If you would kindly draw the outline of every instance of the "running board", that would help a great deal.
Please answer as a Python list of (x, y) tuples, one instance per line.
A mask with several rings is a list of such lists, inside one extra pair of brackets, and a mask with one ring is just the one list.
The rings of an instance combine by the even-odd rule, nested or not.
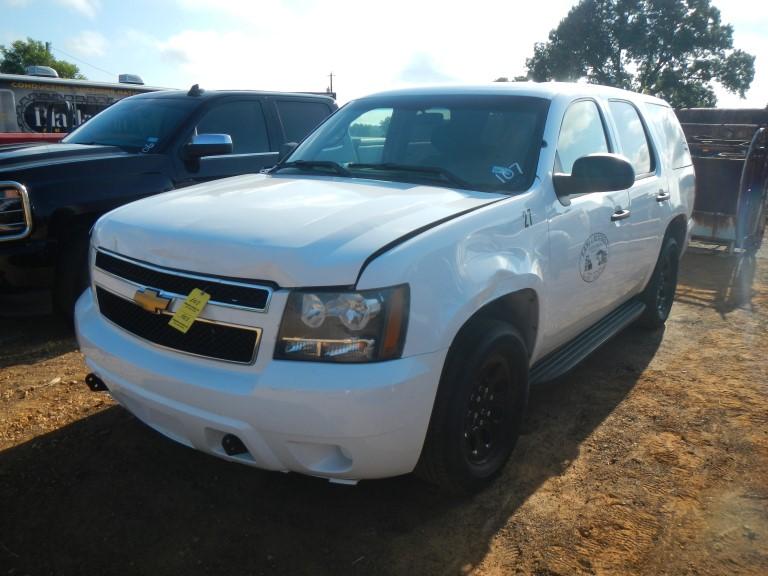
[(645, 309), (645, 304), (633, 299), (622, 305), (591, 327), (557, 350), (549, 354), (538, 362), (531, 368), (529, 378), (531, 385), (543, 383), (554, 379), (564, 374), (573, 368), (615, 335), (637, 319)]

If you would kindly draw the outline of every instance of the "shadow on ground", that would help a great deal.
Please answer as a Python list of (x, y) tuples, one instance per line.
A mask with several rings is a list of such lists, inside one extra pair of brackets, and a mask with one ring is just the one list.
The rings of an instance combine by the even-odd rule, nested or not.
[(693, 246), (685, 255), (680, 273), (678, 290), (676, 296), (677, 301), (697, 306), (712, 307), (723, 317), (737, 308), (751, 308), (756, 268), (756, 258), (754, 253), (730, 254)]
[(186, 574), (326, 574), (455, 573), (482, 560), (493, 535), (522, 503), (547, 479), (562, 474), (578, 453), (580, 443), (621, 403), (655, 353), (664, 333), (627, 329), (568, 377), (533, 390), (524, 435), (503, 475), (493, 486), (475, 497), (460, 499), (446, 497), (411, 477), (361, 483), (356, 487), (339, 486), (292, 474), (268, 473), (214, 459), (166, 440), (140, 423), (121, 408), (112, 408), (0, 453), (0, 574)]
[(77, 349), (77, 344), (73, 337), (72, 326), (58, 316), (51, 315), (23, 318), (0, 317), (0, 369), (13, 365), (43, 361)]

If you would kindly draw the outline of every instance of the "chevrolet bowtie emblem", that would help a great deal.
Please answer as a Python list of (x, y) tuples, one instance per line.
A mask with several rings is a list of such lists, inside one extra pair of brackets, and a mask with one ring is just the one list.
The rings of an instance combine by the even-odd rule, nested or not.
[(171, 302), (171, 298), (165, 298), (160, 296), (159, 292), (154, 290), (145, 288), (136, 291), (133, 297), (134, 302), (142, 308), (147, 311), (155, 314), (159, 314), (166, 310)]

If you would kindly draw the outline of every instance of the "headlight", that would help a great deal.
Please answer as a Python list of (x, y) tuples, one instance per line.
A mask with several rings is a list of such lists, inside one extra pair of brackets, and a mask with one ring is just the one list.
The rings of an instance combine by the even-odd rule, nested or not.
[(290, 294), (284, 312), (274, 358), (316, 361), (341, 362), (366, 362), (392, 359), (401, 356), (406, 333), (409, 303), (409, 292), (407, 284), (384, 289), (349, 292), (334, 292), (318, 290), (297, 290)]

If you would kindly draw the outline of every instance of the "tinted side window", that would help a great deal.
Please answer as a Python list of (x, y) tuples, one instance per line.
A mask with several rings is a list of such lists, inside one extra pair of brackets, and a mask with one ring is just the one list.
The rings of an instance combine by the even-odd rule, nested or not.
[(594, 153), (603, 153), (609, 151), (606, 137), (600, 113), (595, 102), (588, 100), (574, 102), (566, 112), (562, 123), (558, 141), (555, 171), (567, 174), (572, 172), (573, 163), (579, 158)]
[(313, 102), (289, 101), (277, 101), (276, 103), (279, 115), (284, 129), (285, 137), (287, 142), (300, 142), (311, 131), (321, 123), (330, 113), (329, 107), (325, 104)]
[(644, 126), (637, 110), (630, 103), (621, 101), (610, 101), (609, 105), (615, 122), (621, 147), (624, 154), (631, 162), (637, 175), (650, 173), (654, 169), (648, 141)]
[(358, 162), (365, 163), (379, 163), (383, 161), (384, 148), (389, 134), (393, 112), (393, 108), (380, 108), (367, 111), (351, 122), (348, 131)]
[(674, 169), (690, 166), (692, 163), (688, 146), (685, 135), (679, 122), (672, 109), (665, 106), (654, 104), (647, 104), (646, 107), (648, 114), (646, 114), (654, 125), (659, 136), (662, 140), (665, 154), (671, 158), (671, 164)]
[(232, 138), (234, 154), (241, 154), (269, 152), (270, 148), (264, 117), (260, 103), (256, 101), (240, 101), (219, 104), (207, 112), (197, 125), (197, 133), (229, 134)]

